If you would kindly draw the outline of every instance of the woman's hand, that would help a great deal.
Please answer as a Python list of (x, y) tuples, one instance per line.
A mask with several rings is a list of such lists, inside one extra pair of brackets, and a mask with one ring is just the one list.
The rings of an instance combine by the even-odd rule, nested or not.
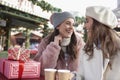
[(59, 45), (62, 40), (62, 36), (61, 35), (57, 35), (56, 37), (55, 35), (54, 42)]

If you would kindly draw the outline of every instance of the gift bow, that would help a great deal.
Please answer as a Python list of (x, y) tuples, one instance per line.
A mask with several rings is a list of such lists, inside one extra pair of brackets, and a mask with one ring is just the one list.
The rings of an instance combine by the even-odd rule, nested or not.
[(22, 48), (18, 48), (12, 47), (14, 48), (9, 48), (8, 51), (8, 59), (15, 60), (21, 60), (25, 62), (29, 60), (30, 56), (30, 50), (28, 49)]

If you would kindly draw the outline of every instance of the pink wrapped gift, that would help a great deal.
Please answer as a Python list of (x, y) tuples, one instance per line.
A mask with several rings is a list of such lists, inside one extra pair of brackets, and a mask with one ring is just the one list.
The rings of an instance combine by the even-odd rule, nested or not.
[(27, 62), (14, 61), (5, 59), (0, 59), (0, 65), (1, 63), (0, 68), (0, 72), (5, 75), (8, 79), (23, 78), (39, 78), (40, 76), (40, 62), (38, 62), (31, 60)]
[(30, 50), (28, 49), (21, 48), (13, 47), (11, 48), (9, 48), (8, 51), (8, 59), (13, 60), (17, 60), (28, 61), (30, 57)]

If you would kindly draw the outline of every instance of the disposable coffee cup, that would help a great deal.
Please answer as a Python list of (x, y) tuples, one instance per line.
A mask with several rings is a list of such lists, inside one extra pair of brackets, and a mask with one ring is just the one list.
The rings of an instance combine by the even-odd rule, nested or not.
[(71, 74), (70, 70), (58, 70), (58, 80), (71, 80), (72, 76), (72, 72)]
[(56, 72), (58, 70), (54, 69), (44, 69), (45, 73), (45, 80), (55, 80)]

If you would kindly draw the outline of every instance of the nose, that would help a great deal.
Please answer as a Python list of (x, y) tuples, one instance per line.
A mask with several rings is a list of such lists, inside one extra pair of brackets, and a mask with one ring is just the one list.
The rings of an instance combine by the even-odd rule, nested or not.
[(74, 29), (73, 25), (72, 25), (68, 27), (69, 30), (73, 30)]
[(69, 29), (73, 29), (74, 27), (72, 24), (68, 26)]

